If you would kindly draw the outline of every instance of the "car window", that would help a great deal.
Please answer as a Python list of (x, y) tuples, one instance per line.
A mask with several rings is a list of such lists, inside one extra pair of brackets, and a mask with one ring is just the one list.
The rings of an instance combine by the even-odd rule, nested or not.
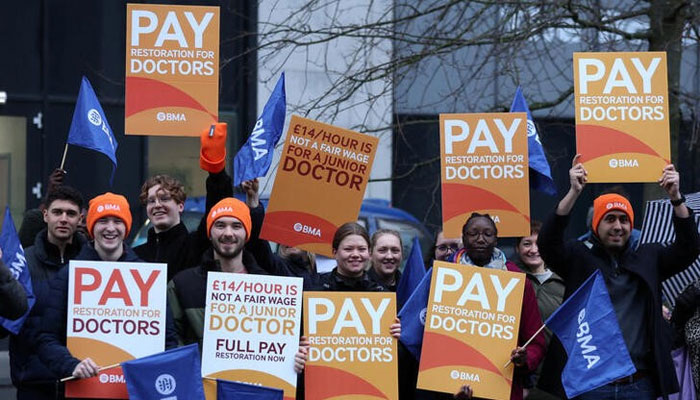
[(432, 245), (432, 238), (427, 235), (418, 225), (410, 221), (392, 220), (391, 219), (377, 218), (377, 225), (379, 229), (390, 229), (398, 231), (401, 237), (403, 245), (403, 260), (401, 268), (403, 268), (410, 252), (413, 238), (418, 237), (421, 249), (423, 255), (427, 254), (430, 250)]

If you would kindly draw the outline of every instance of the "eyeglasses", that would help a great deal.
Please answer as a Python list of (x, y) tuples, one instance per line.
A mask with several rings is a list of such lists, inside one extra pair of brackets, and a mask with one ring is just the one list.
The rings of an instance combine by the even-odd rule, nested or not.
[(449, 245), (450, 246), (446, 245), (443, 244), (438, 246), (437, 245), (436, 249), (441, 252), (445, 252), (449, 251), (456, 252), (459, 250), (459, 246), (457, 244)]
[(153, 205), (156, 204), (156, 200), (157, 201), (161, 204), (172, 200), (172, 196), (163, 195), (162, 196), (154, 197), (149, 197), (147, 200), (147, 204)]

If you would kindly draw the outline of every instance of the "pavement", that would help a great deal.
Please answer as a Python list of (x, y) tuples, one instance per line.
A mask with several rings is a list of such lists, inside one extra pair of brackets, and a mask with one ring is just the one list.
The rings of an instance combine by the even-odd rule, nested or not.
[(14, 388), (11, 383), (10, 376), (9, 356), (7, 351), (8, 345), (8, 338), (0, 339), (0, 399), (7, 400), (16, 398), (16, 393)]

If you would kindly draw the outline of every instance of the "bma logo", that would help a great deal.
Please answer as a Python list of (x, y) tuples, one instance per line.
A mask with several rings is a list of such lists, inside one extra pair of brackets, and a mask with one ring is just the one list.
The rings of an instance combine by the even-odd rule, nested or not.
[(212, 218), (216, 216), (218, 214), (224, 212), (231, 212), (232, 214), (233, 210), (232, 207), (220, 207), (213, 211), (212, 212)]
[(609, 167), (612, 168), (626, 168), (639, 167), (639, 164), (637, 159), (610, 159), (609, 162)]
[(101, 126), (102, 124), (102, 118), (99, 112), (95, 109), (90, 109), (88, 112), (87, 117), (89, 122), (96, 126)]
[(125, 380), (124, 375), (112, 374), (100, 374), (99, 377), (99, 381), (104, 384), (109, 383), (125, 383)]
[(528, 119), (527, 122), (527, 136), (530, 137), (534, 136), (535, 139), (537, 143), (541, 144), (541, 142), (534, 123), (532, 120)]
[(88, 111), (87, 117), (89, 122), (96, 126), (100, 127), (101, 129), (107, 137), (113, 150), (115, 149), (114, 142), (110, 133), (109, 129), (106, 124), (101, 115), (97, 110), (93, 108)]
[(162, 122), (170, 122), (175, 121), (179, 122), (183, 121), (185, 122), (187, 121), (186, 117), (184, 113), (162, 112), (157, 112), (156, 117), (157, 121)]
[(158, 393), (162, 395), (168, 395), (174, 392), (176, 387), (176, 380), (172, 375), (168, 374), (161, 374), (156, 378), (155, 383), (155, 387)]
[(321, 230), (318, 228), (316, 228), (299, 223), (295, 223), (293, 226), (294, 231), (297, 232), (309, 235), (319, 237), (320, 239), (321, 235)]
[(606, 209), (609, 210), (613, 208), (624, 209), (622, 210), (627, 210), (627, 205), (623, 203), (619, 202), (610, 202), (606, 204)]
[(108, 211), (109, 210), (121, 211), (120, 208), (120, 206), (115, 204), (107, 204), (103, 205), (99, 205), (97, 208), (97, 213), (101, 213), (106, 210)]

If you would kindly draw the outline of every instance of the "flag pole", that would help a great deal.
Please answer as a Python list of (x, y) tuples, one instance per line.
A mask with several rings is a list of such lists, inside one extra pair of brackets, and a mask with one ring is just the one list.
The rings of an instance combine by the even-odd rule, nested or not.
[[(527, 347), (534, 339), (546, 326), (544, 323), (537, 331), (536, 333), (532, 335), (533, 336), (529, 338), (522, 347), (523, 348)], [(506, 368), (511, 362), (511, 360), (508, 360), (508, 361), (504, 366), (503, 368)]]
[[(102, 372), (102, 371), (120, 366), (120, 363), (116, 363), (114, 364), (98, 368), (98, 372)], [(60, 382), (64, 382), (76, 379), (78, 379), (78, 378), (74, 376), (70, 376), (68, 377), (67, 377), (60, 379)]]
[(63, 170), (68, 148), (68, 143), (65, 144), (62, 160), (60, 165), (60, 169)]

